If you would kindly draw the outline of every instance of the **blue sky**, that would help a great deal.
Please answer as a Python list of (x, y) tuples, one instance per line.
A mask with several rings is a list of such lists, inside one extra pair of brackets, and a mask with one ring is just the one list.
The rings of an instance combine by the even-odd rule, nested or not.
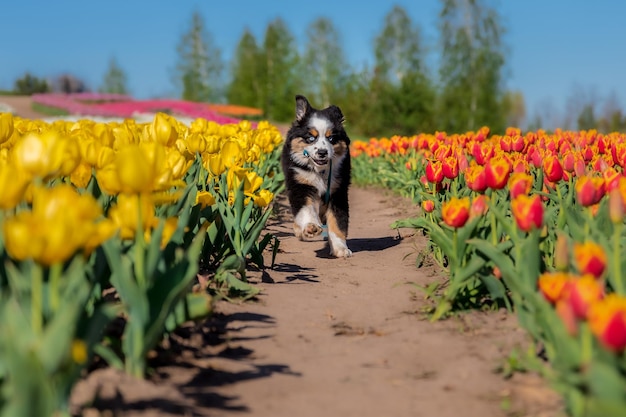
[[(187, 28), (194, 9), (201, 12), (214, 42), (222, 51), (224, 58), (230, 58), (245, 28), (250, 29), (260, 42), (269, 22), (280, 16), (301, 46), (304, 42), (306, 26), (320, 15), (330, 17), (338, 28), (349, 62), (357, 66), (373, 62), (373, 40), (381, 30), (384, 17), (395, 3), (405, 8), (411, 18), (421, 29), (428, 46), (435, 49), (437, 40), (436, 24), (440, 0), (358, 1), (332, 0), (222, 0), (218, 1), (76, 0), (7, 0), (3, 3), (0, 30), (0, 89), (12, 89), (14, 80), (28, 71), (39, 77), (52, 77), (68, 71), (84, 80), (91, 89), (98, 90), (111, 57), (115, 58), (127, 75), (131, 93), (139, 99), (171, 95), (174, 91), (170, 75), (176, 61), (176, 45)], [(603, 102), (612, 93), (622, 108), (626, 107), (626, 31), (624, 25), (626, 2), (611, 0), (501, 0), (497, 3), (506, 33), (505, 40), (508, 50), (506, 88), (522, 91), (526, 100), (529, 116), (536, 112), (564, 114), (567, 100), (577, 91)]]

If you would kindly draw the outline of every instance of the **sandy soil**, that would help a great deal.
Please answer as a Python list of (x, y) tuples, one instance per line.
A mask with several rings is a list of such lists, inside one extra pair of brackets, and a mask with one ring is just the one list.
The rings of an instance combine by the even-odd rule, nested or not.
[(250, 279), (263, 290), (257, 301), (241, 303), (218, 302), (215, 315), (208, 321), (182, 328), (167, 351), (155, 361), (152, 375), (146, 381), (137, 381), (111, 369), (95, 370), (75, 388), (72, 399), (75, 411), (84, 415), (157, 416), (341, 416), (422, 416), (426, 417), (553, 416), (562, 415), (560, 398), (534, 374), (518, 374), (507, 380), (495, 371), (515, 348), (523, 349), (529, 344), (525, 334), (507, 312), (471, 312), (431, 324), (423, 313), (428, 304), (412, 284), (423, 285), (444, 277), (435, 265), (415, 269), (415, 252), (425, 245), (425, 238), (408, 229), (392, 230), (389, 226), (393, 220), (413, 215), (416, 208), (405, 200), (375, 189), (353, 187), (351, 194), (351, 225), (348, 243), (355, 255), (348, 259), (329, 259), (324, 241), (300, 242), (292, 236), (291, 218), (281, 197), (277, 204), (278, 215), (269, 222), (267, 229), (282, 240), (274, 269), (252, 274)]

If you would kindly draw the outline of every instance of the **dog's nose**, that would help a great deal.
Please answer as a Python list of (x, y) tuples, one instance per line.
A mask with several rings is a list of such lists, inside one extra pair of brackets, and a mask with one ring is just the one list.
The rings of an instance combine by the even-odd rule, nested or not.
[(328, 156), (328, 150), (324, 149), (320, 149), (316, 151), (318, 152), (317, 153), (318, 157), (323, 158)]

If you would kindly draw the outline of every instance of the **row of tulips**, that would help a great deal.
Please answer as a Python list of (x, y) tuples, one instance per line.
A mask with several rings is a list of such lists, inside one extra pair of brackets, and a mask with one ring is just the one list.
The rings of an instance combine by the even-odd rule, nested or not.
[(533, 361), (564, 395), (569, 413), (574, 416), (618, 416), (626, 414), (626, 292), (623, 281), (626, 271), (626, 262), (621, 255), (626, 241), (623, 224), (626, 207), (626, 134), (615, 133), (603, 135), (593, 131), (557, 131), (551, 134), (542, 131), (523, 133), (511, 127), (502, 135), (492, 135), (486, 127), (478, 131), (452, 135), (441, 132), (357, 142), (353, 146), (355, 181), (368, 180), (395, 190), (414, 199), (422, 208), (414, 217), (395, 222), (393, 227), (412, 227), (422, 230), (429, 238), (431, 256), (447, 269), (448, 280), (429, 286), (429, 293), (438, 300), (432, 316), (434, 321), (457, 309), (491, 306), (505, 306), (516, 312), (520, 323), (532, 336), (547, 362)]
[(169, 113), (190, 118), (202, 118), (222, 124), (239, 122), (235, 117), (260, 117), (263, 113), (258, 109), (245, 106), (218, 104), (211, 104), (191, 102), (182, 100), (164, 99), (138, 100), (128, 96), (118, 94), (90, 93), (58, 94), (46, 93), (48, 94), (36, 94), (32, 96), (33, 101), (38, 104), (67, 111), (69, 114), (121, 118), (131, 118), (138, 114), (154, 113), (167, 111)]
[[(248, 121), (224, 125), (198, 118), (188, 126), (170, 116), (158, 112), (151, 123), (124, 122), (98, 123), (88, 120), (46, 123), (0, 113), (0, 323), (0, 416), (67, 414), (70, 390), (95, 355), (137, 377), (145, 375), (147, 354), (183, 322), (204, 317), (211, 312), (213, 294), (248, 296), (258, 291), (246, 281), (246, 264), (250, 261), (263, 269), (263, 250), (275, 239), (272, 235), (261, 236), (273, 196), (282, 186), (277, 149), (282, 140), (278, 129), (264, 121), (253, 127)], [(109, 324), (120, 316), (125, 322), (122, 334), (110, 333)], [(208, 288), (201, 288), (195, 283), (199, 272), (210, 277)]]

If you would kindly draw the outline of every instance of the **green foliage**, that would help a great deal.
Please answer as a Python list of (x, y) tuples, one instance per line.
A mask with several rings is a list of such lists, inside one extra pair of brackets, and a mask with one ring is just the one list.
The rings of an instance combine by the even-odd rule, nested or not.
[(305, 93), (312, 101), (322, 107), (333, 104), (336, 97), (336, 92), (340, 91), (342, 82), (345, 78), (348, 68), (339, 33), (332, 20), (324, 16), (313, 21), (307, 28), (307, 42), (303, 58), (303, 71), (307, 74), (306, 78)]
[(102, 93), (124, 94), (128, 94), (127, 81), (127, 77), (124, 71), (118, 64), (115, 58), (111, 58), (108, 69), (104, 76), (103, 83), (99, 90)]
[(50, 87), (45, 79), (41, 79), (34, 76), (27, 72), (24, 76), (16, 80), (14, 84), (14, 93), (22, 95), (30, 95), (40, 93), (45, 93), (50, 91)]
[(502, 100), (503, 96), (502, 71), (505, 61), (502, 39), (504, 29), (500, 24), (500, 19), (495, 9), (489, 7), (484, 0), (442, 0), (442, 9), (439, 22), (442, 48), (439, 72), (441, 87), (438, 114), (438, 129), (448, 131), (461, 132), (478, 129), (483, 126), (489, 126), (493, 132), (504, 132), (506, 117)]
[(177, 47), (179, 60), (175, 68), (174, 81), (180, 92), (182, 99), (199, 102), (216, 102), (220, 100), (221, 94), (221, 75), (223, 67), (220, 49), (213, 44), (211, 35), (205, 28), (204, 19), (198, 11), (193, 13), (189, 30), (181, 38)]
[(301, 90), (300, 74), (296, 70), (300, 62), (294, 38), (285, 22), (278, 17), (269, 24), (265, 33), (261, 57), (259, 79), (262, 86), (261, 97), (262, 108), (266, 119), (284, 122), (293, 120), (294, 114), (294, 98)]
[(237, 46), (231, 66), (232, 79), (226, 90), (226, 96), (229, 103), (254, 107), (258, 109), (262, 107), (261, 97), (262, 85), (260, 81), (259, 76), (261, 61), (261, 52), (254, 36), (250, 31), (246, 29)]

